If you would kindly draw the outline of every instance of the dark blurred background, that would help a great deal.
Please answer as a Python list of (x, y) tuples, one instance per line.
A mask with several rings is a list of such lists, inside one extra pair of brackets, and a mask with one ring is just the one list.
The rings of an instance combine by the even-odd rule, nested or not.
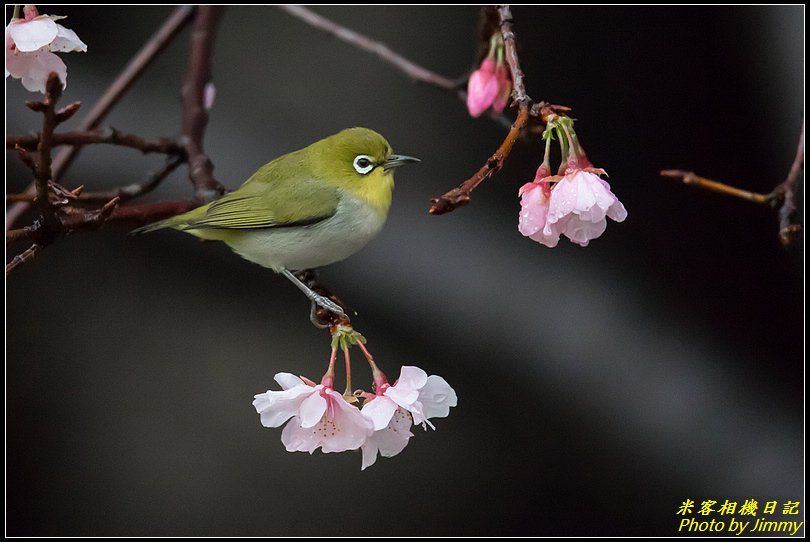
[[(466, 179), (498, 145), (506, 132), (488, 119), (470, 119), (462, 102), (433, 88), (416, 85), (376, 58), (326, 36), (272, 7), (228, 8), (218, 35), (214, 72), (217, 94), (205, 141), (219, 180), (234, 189), (263, 163), (346, 127), (360, 125), (383, 132), (397, 152), (419, 156), (423, 163), (399, 171), (393, 209), (383, 233), (355, 257), (322, 270), (320, 279), (359, 311), (354, 321), (389, 377), (410, 363), (445, 377), (457, 390), (460, 404), (427, 435), (420, 428), (403, 453), (360, 473), (360, 454), (287, 454), (276, 430), (262, 428), (251, 403), (254, 394), (276, 387), (272, 375), (283, 370), (319, 378), (328, 360), (328, 335), (309, 324), (307, 300), (285, 280), (234, 255), (225, 247), (171, 231), (130, 238), (123, 223), (59, 241), (7, 280), (6, 453), (7, 533), (13, 535), (677, 535), (677, 507), (683, 500), (801, 500), (803, 509), (803, 242), (788, 252), (778, 243), (776, 215), (767, 208), (701, 191), (658, 177), (660, 168), (682, 168), (765, 193), (785, 177), (794, 156), (804, 105), (804, 6), (786, 7), (514, 7), (515, 25), (530, 96), (573, 107), (578, 132), (595, 166), (605, 168), (630, 217), (584, 249), (564, 241), (552, 251), (517, 233), (518, 188), (532, 177), (543, 153), (540, 141), (518, 145), (502, 173), (478, 188), (470, 205), (442, 218), (427, 215), (428, 200)], [(321, 7), (316, 11), (380, 40), (420, 64), (452, 78), (474, 66), (478, 7)], [(81, 100), (88, 108), (172, 7), (40, 7), (43, 13), (61, 14), (89, 47), (87, 54), (62, 55), (70, 70), (64, 102)], [(179, 136), (179, 92), (188, 46), (188, 29), (141, 78), (104, 124), (146, 136)], [(109, 146), (86, 147), (63, 183), (97, 189), (138, 182), (163, 159)], [(33, 96), (7, 78), (7, 133), (34, 132), (41, 119), (21, 104)], [(182, 167), (146, 201), (191, 196)], [(7, 152), (6, 191), (22, 191), (31, 177)], [(356, 384), (368, 388), (369, 375), (357, 355)], [(7, 258), (25, 247), (11, 245)]]

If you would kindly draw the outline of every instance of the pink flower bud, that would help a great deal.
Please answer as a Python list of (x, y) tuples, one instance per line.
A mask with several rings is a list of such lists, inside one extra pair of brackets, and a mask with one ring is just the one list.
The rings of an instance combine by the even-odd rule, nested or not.
[(496, 67), (495, 75), (498, 86), (498, 91), (492, 105), (493, 110), (500, 113), (504, 110), (508, 103), (511, 95), (512, 85), (511, 79), (506, 65), (502, 64)]
[(492, 105), (498, 94), (499, 89), (497, 80), (495, 74), (495, 61), (491, 58), (487, 56), (482, 63), (479, 69), (473, 72), (469, 79), (468, 84), (467, 104), (469, 112), (472, 117), (478, 117), (488, 108)]

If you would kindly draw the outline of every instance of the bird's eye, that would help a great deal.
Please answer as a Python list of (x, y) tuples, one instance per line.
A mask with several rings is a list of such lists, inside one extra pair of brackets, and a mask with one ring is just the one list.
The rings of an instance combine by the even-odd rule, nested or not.
[(372, 157), (365, 155), (358, 155), (353, 162), (353, 166), (356, 171), (360, 174), (365, 175), (372, 171), (376, 165), (373, 161)]

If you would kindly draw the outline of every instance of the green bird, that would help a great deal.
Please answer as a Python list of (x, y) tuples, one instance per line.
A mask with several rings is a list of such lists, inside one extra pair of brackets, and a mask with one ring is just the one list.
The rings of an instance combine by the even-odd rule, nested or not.
[(282, 274), (295, 284), (312, 302), (342, 316), (346, 315), (339, 305), (313, 291), (294, 275), (293, 271), (312, 269), (343, 260), (358, 251), (380, 232), (389, 212), (394, 184), (393, 173), (399, 166), (420, 160), (409, 156), (396, 155), (384, 137), (369, 129), (356, 127), (344, 130), (301, 149), (279, 157), (260, 168), (238, 189), (213, 202), (179, 215), (137, 229), (132, 233), (144, 233), (166, 228), (173, 228), (206, 240), (222, 241), (241, 257)]

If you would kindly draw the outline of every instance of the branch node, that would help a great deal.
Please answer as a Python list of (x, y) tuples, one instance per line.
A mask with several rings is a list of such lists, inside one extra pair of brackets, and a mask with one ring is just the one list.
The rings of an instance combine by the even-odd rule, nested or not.
[(65, 107), (58, 110), (55, 115), (55, 120), (57, 124), (62, 123), (68, 120), (80, 109), (81, 103), (77, 101), (72, 103)]

